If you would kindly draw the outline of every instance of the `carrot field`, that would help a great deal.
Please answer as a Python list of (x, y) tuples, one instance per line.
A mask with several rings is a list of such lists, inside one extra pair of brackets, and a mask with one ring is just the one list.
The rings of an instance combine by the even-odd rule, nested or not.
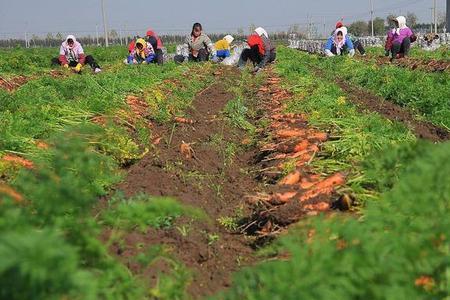
[(432, 57), (416, 51), (401, 63), (390, 64), (377, 49), (369, 49), (367, 57), (335, 57), (329, 59), (280, 46), (276, 62), (258, 73), (211, 63), (196, 63), (128, 66), (122, 63), (128, 49), (116, 46), (108, 48), (87, 48), (102, 65), (103, 72), (75, 74), (62, 68), (49, 68), (57, 48), (0, 50), (0, 299), (295, 299), (450, 299), (450, 72), (447, 48)]

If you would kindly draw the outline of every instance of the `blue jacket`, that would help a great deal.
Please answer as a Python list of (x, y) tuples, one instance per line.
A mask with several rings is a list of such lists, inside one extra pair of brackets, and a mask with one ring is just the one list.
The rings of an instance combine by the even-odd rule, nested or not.
[[(354, 48), (353, 42), (352, 42), (350, 37), (347, 35), (345, 39), (345, 46), (348, 48), (345, 50), (353, 50)], [(331, 51), (334, 44), (334, 36), (331, 36), (328, 40), (325, 46), (325, 50), (329, 50)]]

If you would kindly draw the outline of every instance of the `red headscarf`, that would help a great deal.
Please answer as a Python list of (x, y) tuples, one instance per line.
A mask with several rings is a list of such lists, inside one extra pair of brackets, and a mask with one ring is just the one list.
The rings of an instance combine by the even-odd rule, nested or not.
[(157, 48), (160, 49), (163, 47), (163, 44), (161, 40), (155, 32), (151, 29), (149, 29), (146, 34), (147, 37), (151, 36), (157, 39)]
[(248, 37), (247, 42), (250, 47), (258, 46), (258, 50), (261, 55), (264, 56), (265, 54), (265, 50), (263, 42), (261, 37), (257, 34), (253, 34)]

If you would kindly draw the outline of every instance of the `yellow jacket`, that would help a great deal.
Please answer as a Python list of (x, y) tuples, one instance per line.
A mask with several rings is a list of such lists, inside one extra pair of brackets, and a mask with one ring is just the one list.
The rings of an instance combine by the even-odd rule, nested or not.
[(215, 43), (215, 47), (216, 51), (225, 50), (230, 50), (230, 45), (226, 40), (222, 39)]

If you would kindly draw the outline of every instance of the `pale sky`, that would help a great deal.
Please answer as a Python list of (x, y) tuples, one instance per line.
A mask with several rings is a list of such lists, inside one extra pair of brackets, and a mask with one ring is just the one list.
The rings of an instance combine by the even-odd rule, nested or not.
[[(129, 35), (142, 34), (146, 28), (151, 27), (159, 33), (185, 33), (189, 32), (193, 22), (202, 22), (205, 32), (236, 32), (238, 28), (243, 28), (247, 32), (249, 25), (253, 24), (264, 27), (268, 31), (287, 30), (290, 24), (298, 24), (302, 27), (307, 25), (309, 17), (315, 24), (320, 24), (319, 31), (328, 32), (338, 19), (344, 18), (344, 22), (349, 23), (357, 19), (369, 20), (370, 0), (342, 0), (338, 1), (328, 0), (276, 0), (272, 1), (264, 0), (226, 0), (222, 1), (200, 0), (187, 1), (175, 0), (158, 1), (146, 0), (105, 0), (107, 17), (109, 29), (128, 31)], [(96, 34), (96, 24), (100, 32), (103, 30), (101, 8), (101, 0), (0, 0), (0, 38), (12, 36), (23, 37), (25, 30), (29, 33), (44, 36), (49, 32), (74, 33), (78, 35)], [(431, 10), (433, 0), (373, 0), (375, 15), (383, 17), (390, 13), (401, 15), (410, 11), (417, 14), (420, 22), (429, 22), (431, 18)], [(445, 11), (446, 0), (437, 0), (438, 11)]]

